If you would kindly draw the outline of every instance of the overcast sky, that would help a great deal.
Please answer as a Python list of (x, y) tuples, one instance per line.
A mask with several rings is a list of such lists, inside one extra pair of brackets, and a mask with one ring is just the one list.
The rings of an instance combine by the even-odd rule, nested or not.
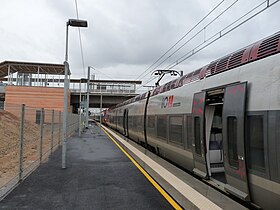
[[(85, 68), (90, 65), (96, 68), (95, 72), (97, 79), (111, 79), (134, 80), (165, 52), (171, 46), (185, 34), (222, 0), (106, 0), (77, 0), (80, 19), (88, 20), (88, 28), (81, 29)], [(39, 62), (63, 63), (65, 55), (65, 37), (66, 21), (70, 18), (76, 18), (75, 0), (1, 0), (0, 15), (0, 62), (5, 60)], [(174, 68), (187, 73), (203, 66), (214, 60), (249, 44), (272, 34), (280, 30), (280, 4), (279, 2), (224, 37)], [(177, 53), (156, 69), (164, 68), (208, 38), (224, 28), (245, 13), (263, 1), (259, 0), (239, 0), (226, 12)], [(86, 77), (87, 69), (83, 69), (79, 39), (78, 28), (69, 28), (69, 61), (72, 74), (72, 78)], [(182, 44), (197, 32), (204, 27), (227, 7), (235, 2), (235, 0), (225, 0), (216, 11), (204, 21), (188, 36), (181, 42)], [(149, 72), (144, 78), (140, 78), (145, 83), (152, 76)], [(166, 76), (165, 82), (173, 78)], [(153, 85), (155, 80), (148, 84)], [(260, 9), (265, 7), (265, 3)]]

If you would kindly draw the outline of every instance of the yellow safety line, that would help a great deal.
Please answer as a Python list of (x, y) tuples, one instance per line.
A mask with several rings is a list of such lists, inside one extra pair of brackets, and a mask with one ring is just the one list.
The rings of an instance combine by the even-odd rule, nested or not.
[(142, 173), (151, 183), (162, 195), (175, 209), (182, 210), (182, 208), (167, 192), (151, 177), (135, 160), (130, 154), (126, 152), (120, 144), (103, 128), (102, 129), (108, 136), (118, 147), (131, 161)]

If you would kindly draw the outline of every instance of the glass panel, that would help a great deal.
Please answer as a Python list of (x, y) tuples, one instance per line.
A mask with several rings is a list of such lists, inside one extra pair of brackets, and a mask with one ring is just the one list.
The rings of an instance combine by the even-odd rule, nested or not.
[(150, 129), (154, 129), (155, 127), (155, 116), (148, 116), (148, 128)]
[(138, 131), (142, 131), (143, 129), (143, 119), (142, 121), (143, 117), (141, 116), (137, 116), (137, 123)]
[(190, 148), (192, 147), (192, 138), (193, 134), (192, 125), (192, 116), (187, 116), (187, 147)]
[(157, 116), (157, 136), (159, 137), (166, 138), (167, 136), (167, 129), (166, 116)]
[(133, 128), (133, 116), (129, 116), (128, 119), (128, 126), (130, 129)]
[(200, 157), (202, 152), (201, 149), (201, 130), (200, 132), (201, 128), (200, 130), (201, 121), (200, 117), (195, 117), (194, 120), (194, 134), (195, 146), (195, 150), (196, 154), (200, 155)]
[(142, 121), (143, 117), (141, 116), (135, 116), (134, 125), (136, 131), (138, 132), (142, 132), (143, 130), (143, 119)]
[(132, 116), (132, 130), (135, 131), (136, 131), (137, 120), (137, 116)]
[(183, 141), (183, 117), (181, 116), (170, 116), (170, 122), (169, 137), (170, 141), (178, 143), (182, 143)]
[(249, 168), (255, 170), (263, 172), (265, 172), (264, 148), (264, 131), (263, 120), (263, 116), (257, 115), (255, 116), (248, 116), (247, 121), (247, 136), (248, 160), (248, 164)]
[(227, 120), (227, 132), (228, 150), (229, 164), (234, 167), (237, 168), (238, 168), (238, 161), (237, 144), (237, 118), (235, 117), (228, 117)]

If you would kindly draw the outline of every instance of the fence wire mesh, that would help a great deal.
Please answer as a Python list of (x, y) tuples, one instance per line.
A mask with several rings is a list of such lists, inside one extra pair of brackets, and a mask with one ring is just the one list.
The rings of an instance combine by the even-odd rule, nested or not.
[[(24, 105), (5, 104), (4, 109), (0, 109), (0, 199), (19, 182), (36, 168), (41, 163), (45, 161), (52, 152), (58, 148), (62, 141), (63, 131), (63, 112), (59, 111), (40, 108), (29, 107)], [(74, 134), (79, 128), (79, 115), (71, 113), (68, 113), (67, 122), (67, 135), (68, 137)]]

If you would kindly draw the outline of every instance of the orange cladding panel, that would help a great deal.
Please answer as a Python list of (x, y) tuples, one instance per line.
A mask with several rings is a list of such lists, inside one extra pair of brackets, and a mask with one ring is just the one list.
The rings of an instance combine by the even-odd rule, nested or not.
[[(27, 107), (42, 108), (50, 110), (63, 111), (64, 101), (64, 89), (62, 88), (39, 87), (22, 86), (7, 86), (6, 89), (5, 104), (25, 104)], [(68, 92), (68, 111), (70, 111), (70, 92)]]

